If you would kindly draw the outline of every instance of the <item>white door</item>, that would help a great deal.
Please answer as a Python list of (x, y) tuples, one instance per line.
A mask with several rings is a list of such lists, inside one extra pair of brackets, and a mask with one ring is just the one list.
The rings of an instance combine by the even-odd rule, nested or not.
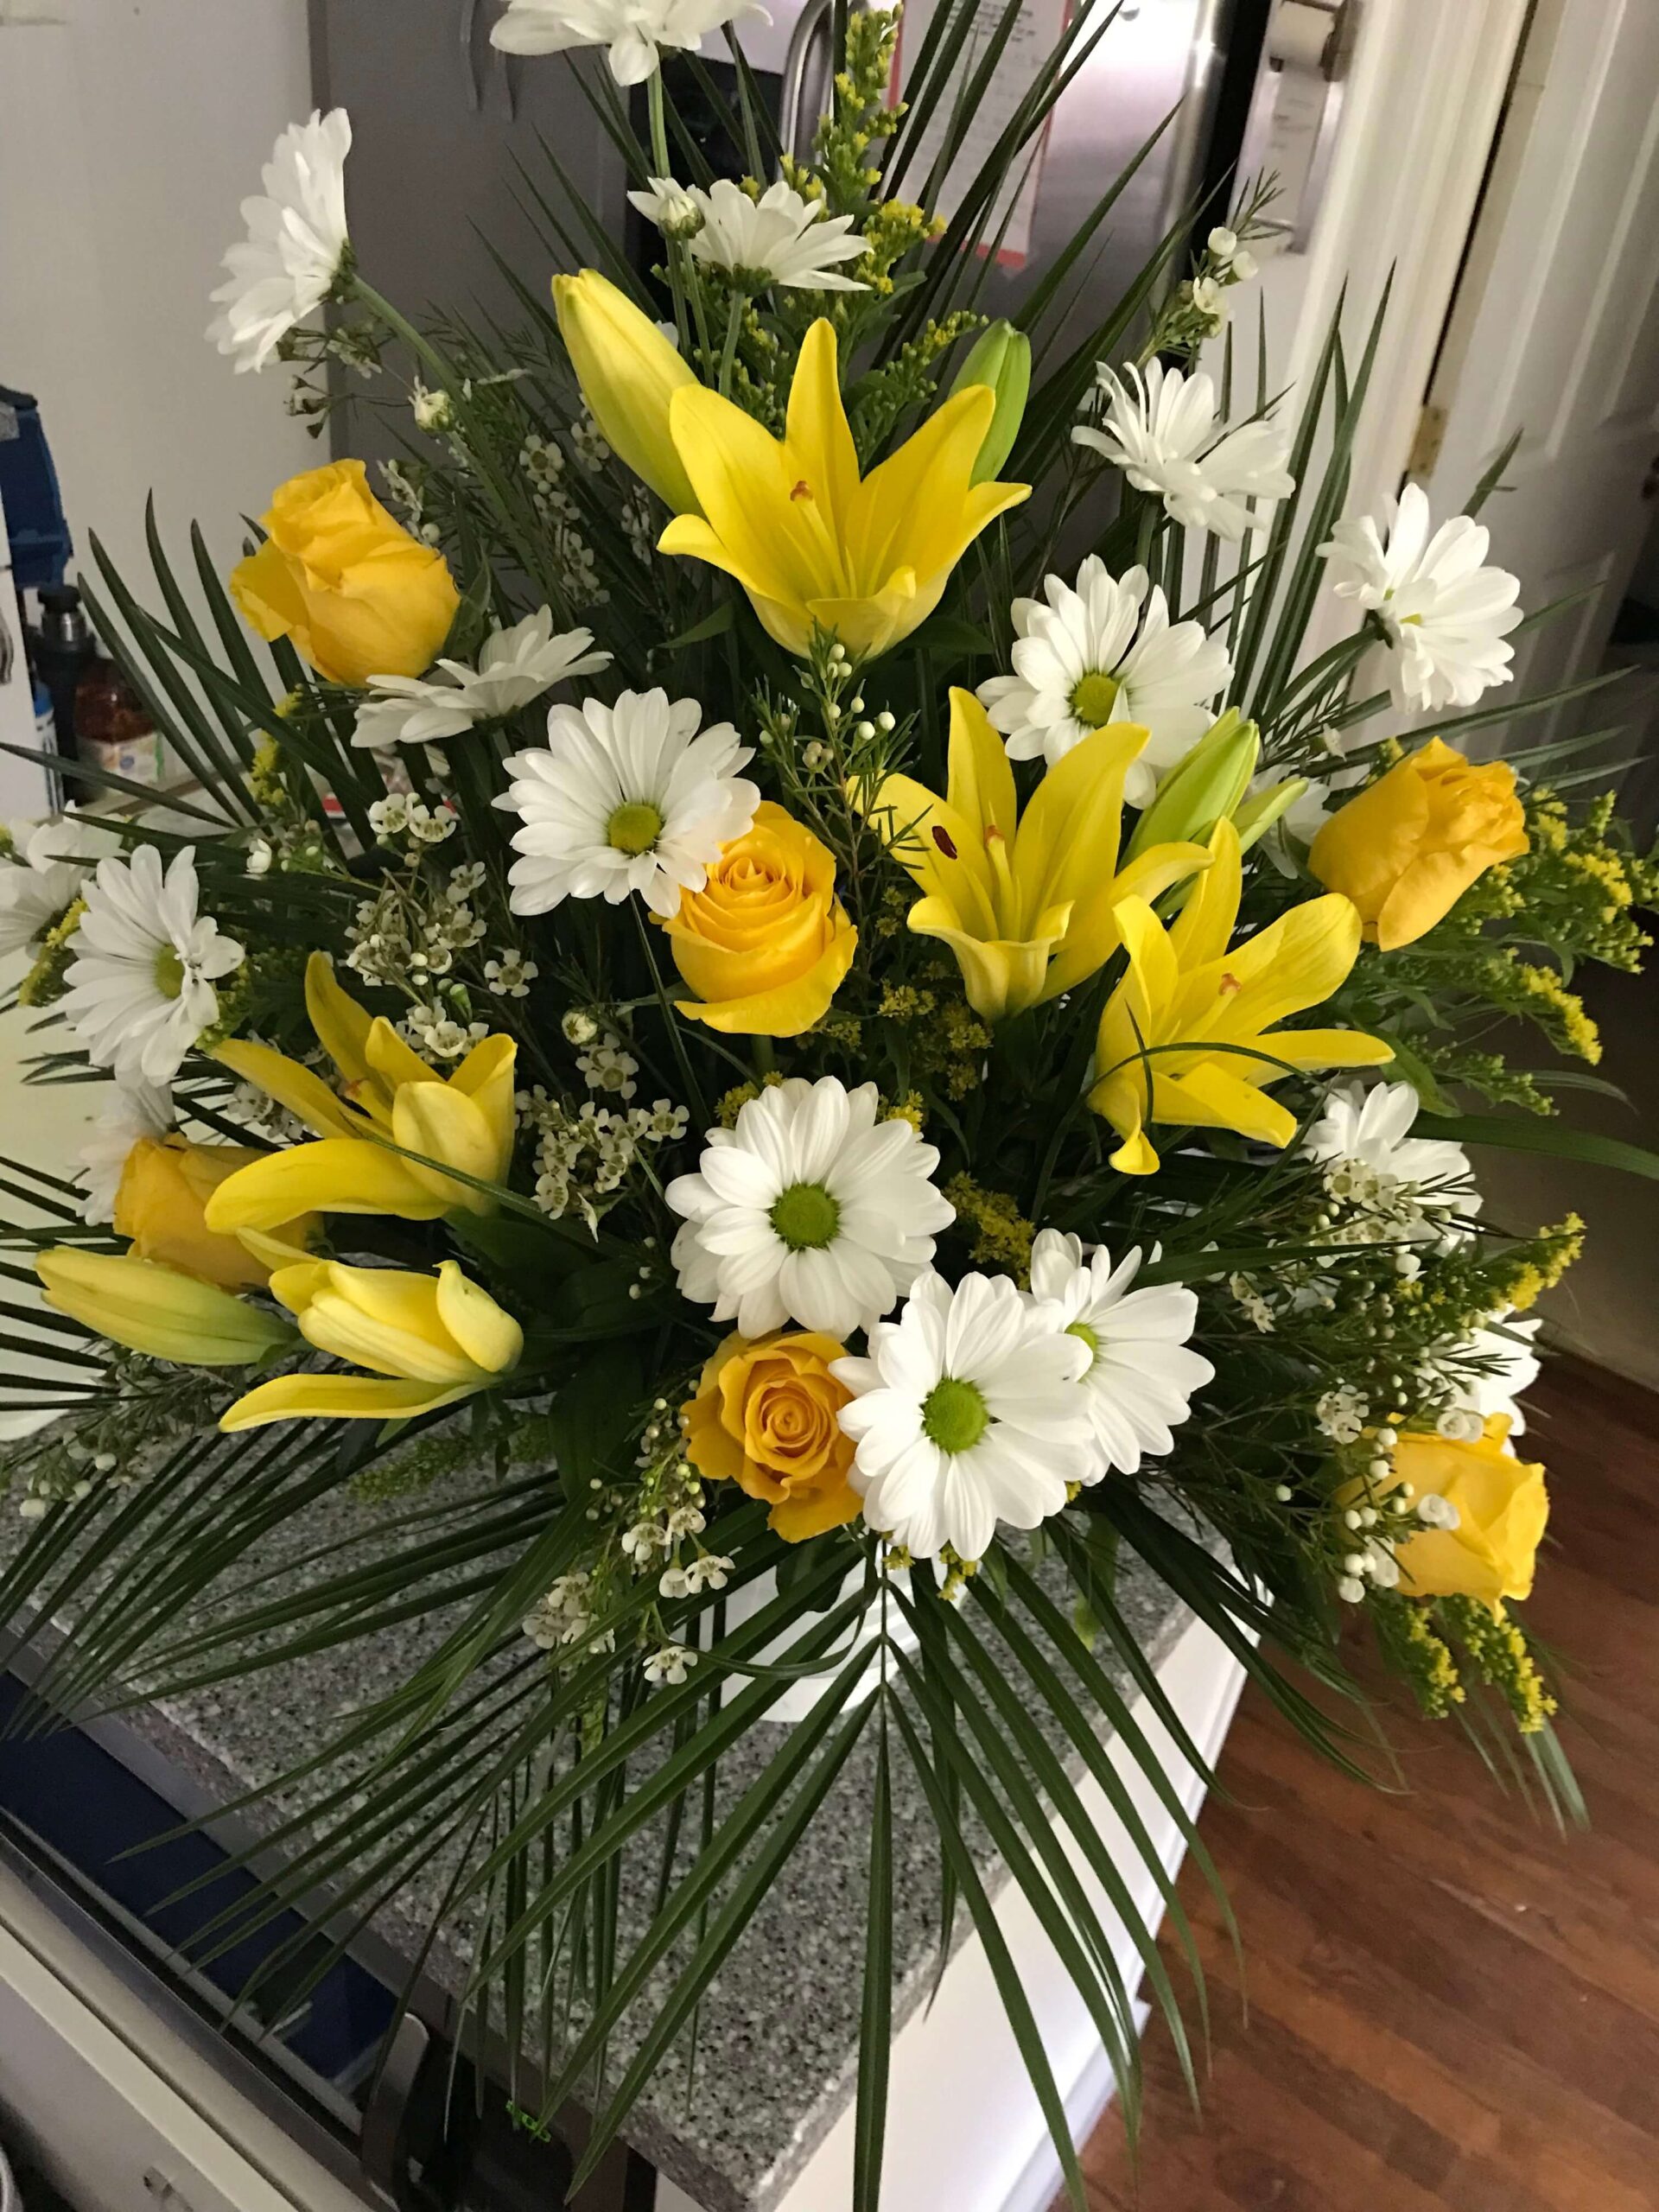
[[(1446, 410), (1440, 454), (1424, 480), (1436, 514), (1455, 513), (1516, 428), (1522, 441), (1481, 518), (1492, 527), (1495, 561), (1521, 576), (1522, 606), (1535, 610), (1567, 594), (1597, 587), (1579, 606), (1516, 639), (1516, 691), (1548, 690), (1598, 671), (1659, 490), (1659, 0), (1539, 0), (1429, 398)], [(1515, 741), (1530, 744), (1578, 726), (1572, 706), (1519, 725)]]

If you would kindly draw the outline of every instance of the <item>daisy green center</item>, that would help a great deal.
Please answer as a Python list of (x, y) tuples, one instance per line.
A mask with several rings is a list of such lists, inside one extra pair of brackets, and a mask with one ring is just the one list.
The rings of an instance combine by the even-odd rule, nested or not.
[(1084, 1344), (1090, 1352), (1091, 1367), (1099, 1356), (1100, 1345), (1098, 1335), (1091, 1325), (1083, 1320), (1077, 1320), (1067, 1325), (1065, 1332)]
[(934, 1385), (922, 1402), (922, 1424), (925, 1434), (938, 1449), (953, 1455), (969, 1451), (980, 1441), (990, 1424), (991, 1417), (982, 1393), (972, 1381), (945, 1376)]
[(779, 1236), (791, 1251), (824, 1249), (833, 1242), (839, 1228), (840, 1207), (834, 1197), (821, 1185), (804, 1182), (791, 1185), (781, 1192), (770, 1209), (769, 1220)]
[(1091, 729), (1104, 727), (1109, 722), (1121, 687), (1116, 677), (1103, 672), (1091, 671), (1083, 677), (1074, 689), (1071, 699), (1071, 713), (1077, 720)]
[(628, 801), (615, 808), (607, 824), (607, 839), (611, 847), (632, 857), (650, 850), (662, 832), (664, 821), (657, 808), (646, 801)]
[(179, 955), (173, 946), (167, 944), (159, 947), (155, 956), (154, 974), (156, 988), (165, 998), (175, 1000), (181, 995), (185, 981), (184, 965)]

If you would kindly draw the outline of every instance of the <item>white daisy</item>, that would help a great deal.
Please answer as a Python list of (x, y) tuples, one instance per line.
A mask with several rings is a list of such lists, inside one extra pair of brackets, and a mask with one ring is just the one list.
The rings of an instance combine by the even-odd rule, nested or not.
[(786, 183), (776, 181), (754, 200), (729, 180), (719, 179), (708, 192), (694, 188), (692, 194), (703, 215), (702, 226), (691, 238), (690, 251), (701, 263), (726, 270), (739, 284), (756, 290), (770, 285), (817, 290), (862, 290), (868, 287), (836, 271), (833, 264), (859, 258), (867, 250), (865, 239), (852, 232), (852, 216), (827, 217), (823, 201), (808, 200)]
[(193, 848), (181, 849), (164, 872), (156, 848), (143, 845), (126, 861), (106, 857), (84, 890), (86, 910), (73, 940), (77, 956), (67, 969), (60, 1009), (94, 1063), (113, 1069), (119, 1081), (169, 1084), (196, 1039), (219, 1016), (215, 982), (239, 967), (245, 957), (242, 945), (219, 934), (215, 920), (198, 913), (199, 889)]
[(401, 744), (429, 743), (462, 734), (479, 722), (500, 719), (520, 709), (558, 682), (597, 671), (610, 664), (610, 653), (594, 650), (592, 632), (584, 626), (555, 635), (551, 609), (546, 606), (510, 627), (494, 629), (482, 644), (476, 668), (447, 658), (435, 663), (442, 675), (421, 679), (389, 675), (370, 677), (368, 699), (357, 709), (353, 743), (358, 747), (385, 747)]
[(1214, 385), (1206, 372), (1189, 376), (1154, 360), (1144, 372), (1131, 364), (1126, 379), (1103, 363), (1096, 368), (1097, 382), (1108, 402), (1103, 427), (1086, 423), (1073, 427), (1072, 438), (1122, 468), (1134, 488), (1161, 496), (1166, 512), (1178, 523), (1237, 543), (1257, 521), (1251, 502), (1283, 499), (1294, 490), (1294, 480), (1286, 470), (1287, 447), (1277, 426), (1263, 418), (1230, 427), (1218, 419)]
[(660, 48), (698, 51), (703, 36), (725, 23), (751, 19), (769, 23), (770, 15), (753, 0), (509, 0), (507, 10), (491, 29), (492, 43), (512, 54), (540, 54), (582, 47), (607, 46), (609, 67), (618, 84), (643, 83), (658, 67)]
[(933, 1257), (934, 1236), (954, 1219), (954, 1209), (930, 1181), (940, 1155), (902, 1118), (878, 1119), (878, 1093), (873, 1083), (850, 1091), (835, 1077), (811, 1083), (793, 1077), (743, 1105), (733, 1128), (709, 1129), (696, 1173), (676, 1178), (666, 1188), (667, 1203), (685, 1218), (671, 1248), (681, 1293), (752, 1338), (789, 1322), (842, 1338), (887, 1313)]
[(626, 196), (632, 206), (667, 237), (687, 239), (702, 228), (706, 218), (706, 194), (695, 188), (683, 186), (672, 177), (648, 176), (648, 190), (630, 190)]
[(39, 823), (20, 823), (10, 827), (10, 849), (0, 864), (0, 957), (22, 950), (61, 916), (99, 860), (120, 850), (120, 840), (111, 831), (78, 817)]
[(1016, 636), (1011, 656), (1013, 673), (981, 684), (978, 695), (1014, 760), (1044, 758), (1052, 766), (1085, 736), (1113, 721), (1143, 724), (1150, 732), (1147, 747), (1130, 770), (1125, 793), (1130, 804), (1143, 807), (1151, 798), (1157, 778), (1204, 734), (1214, 718), (1209, 703), (1230, 679), (1232, 667), (1224, 648), (1195, 621), (1171, 624), (1165, 594), (1138, 566), (1115, 581), (1097, 556), (1084, 559), (1073, 585), (1052, 574), (1043, 584), (1046, 602), (1017, 598), (1010, 609)]
[(1328, 560), (1337, 595), (1353, 601), (1375, 617), (1389, 640), (1390, 692), (1397, 707), (1419, 712), (1470, 706), (1490, 687), (1512, 679), (1513, 648), (1503, 639), (1522, 620), (1516, 576), (1484, 564), (1491, 533), (1468, 516), (1457, 516), (1430, 534), (1430, 506), (1421, 487), (1409, 483), (1389, 509), (1386, 543), (1373, 518), (1338, 522), (1319, 551)]
[(1088, 1346), (1062, 1327), (1058, 1306), (1024, 1298), (1010, 1277), (969, 1273), (955, 1290), (931, 1270), (918, 1278), (897, 1320), (870, 1328), (868, 1357), (837, 1359), (830, 1370), (855, 1395), (838, 1418), (858, 1447), (849, 1479), (863, 1498), (865, 1520), (919, 1557), (937, 1557), (947, 1543), (963, 1560), (983, 1557), (999, 1519), (1023, 1530), (1033, 1528), (1065, 1505), (1068, 1484), (1087, 1481), (1096, 1470), (1097, 1452), (1081, 1379), (1088, 1365)]
[(90, 1224), (107, 1224), (112, 1218), (117, 1194), (129, 1155), (140, 1140), (162, 1136), (172, 1127), (173, 1115), (169, 1092), (141, 1079), (134, 1084), (117, 1083), (96, 1122), (87, 1130), (79, 1152), (75, 1178), (83, 1189), (82, 1216)]
[(233, 355), (238, 372), (263, 369), (283, 335), (328, 297), (340, 276), (348, 248), (342, 173), (353, 136), (346, 110), (336, 107), (325, 117), (315, 111), (307, 123), (290, 125), (276, 140), (271, 159), (261, 173), (264, 193), (244, 200), (240, 210), (249, 235), (232, 246), (223, 258), (230, 276), (210, 297), (224, 308), (207, 332), (221, 353)]
[(1079, 1237), (1046, 1228), (1034, 1240), (1030, 1272), (1032, 1298), (1058, 1306), (1067, 1332), (1081, 1340), (1091, 1357), (1082, 1380), (1100, 1458), (1085, 1481), (1094, 1481), (1111, 1469), (1132, 1475), (1139, 1471), (1143, 1455), (1164, 1456), (1173, 1449), (1173, 1427), (1189, 1418), (1191, 1394), (1214, 1378), (1209, 1360), (1187, 1347), (1198, 1313), (1194, 1293), (1178, 1284), (1131, 1289), (1143, 1257), (1138, 1246), (1115, 1267), (1107, 1249), (1097, 1246), (1089, 1257)]
[(1525, 1432), (1526, 1420), (1518, 1398), (1538, 1377), (1541, 1363), (1533, 1346), (1542, 1317), (1521, 1319), (1507, 1306), (1481, 1325), (1459, 1346), (1452, 1364), (1458, 1380), (1449, 1421), (1443, 1414), (1440, 1427), (1469, 1437), (1478, 1434), (1487, 1418), (1498, 1413), (1510, 1418), (1512, 1435)]
[(1303, 1148), (1313, 1160), (1361, 1170), (1359, 1196), (1384, 1201), (1408, 1197), (1430, 1213), (1465, 1215), (1477, 1210), (1481, 1200), (1473, 1188), (1471, 1166), (1462, 1147), (1448, 1141), (1414, 1137), (1409, 1134), (1421, 1107), (1420, 1096), (1410, 1083), (1377, 1084), (1365, 1090), (1356, 1083), (1332, 1088), (1326, 1095), (1325, 1114), (1308, 1129)]
[(723, 846), (747, 831), (760, 798), (758, 787), (736, 773), (753, 756), (728, 722), (698, 732), (702, 709), (695, 699), (673, 701), (658, 687), (643, 694), (624, 690), (613, 709), (594, 699), (550, 709), (547, 748), (514, 754), (504, 764), (513, 782), (494, 804), (523, 817), (511, 842), (521, 857), (512, 865), (510, 905), (517, 913), (544, 913), (569, 896), (620, 902), (635, 890), (664, 918), (677, 913), (682, 890), (699, 891)]

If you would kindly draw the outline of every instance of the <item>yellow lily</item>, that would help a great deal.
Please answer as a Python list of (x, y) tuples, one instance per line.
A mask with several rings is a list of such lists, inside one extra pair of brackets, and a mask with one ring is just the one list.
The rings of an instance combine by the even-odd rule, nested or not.
[(1160, 1159), (1144, 1131), (1150, 1122), (1225, 1128), (1282, 1147), (1295, 1133), (1295, 1117), (1262, 1090), (1292, 1069), (1372, 1065), (1390, 1060), (1393, 1050), (1379, 1039), (1347, 1029), (1280, 1029), (1274, 1025), (1327, 999), (1348, 976), (1361, 944), (1360, 917), (1350, 899), (1332, 894), (1301, 904), (1235, 948), (1231, 946), (1242, 889), (1241, 842), (1232, 822), (1223, 819), (1211, 838), (1211, 864), (1173, 925), (1166, 930), (1143, 896), (1128, 899), (1116, 910), (1129, 966), (1100, 1017), (1091, 1105), (1124, 1139), (1111, 1164), (1125, 1173), (1156, 1173)]
[(372, 1370), (367, 1376), (302, 1373), (278, 1376), (245, 1394), (221, 1415), (219, 1428), (231, 1433), (288, 1418), (402, 1420), (445, 1406), (490, 1386), (515, 1364), (522, 1351), (523, 1333), (518, 1323), (452, 1261), (441, 1263), (435, 1276), (318, 1260), (276, 1270), (269, 1285), (273, 1294), (296, 1315), (302, 1335), (315, 1348)]
[(766, 632), (792, 654), (807, 652), (816, 623), (859, 655), (881, 654), (909, 634), (937, 606), (953, 566), (990, 520), (1029, 496), (1026, 485), (973, 481), (976, 465), (997, 411), (997, 396), (988, 385), (975, 385), (947, 398), (905, 444), (862, 479), (840, 391), (835, 328), (822, 319), (808, 330), (797, 362), (782, 441), (728, 399), (696, 383), (673, 391), (668, 413), (672, 440), (702, 512), (680, 514), (662, 534), (659, 550), (702, 560), (728, 573), (746, 590)]
[(499, 1034), (480, 1041), (446, 1080), (420, 1058), (384, 1017), (372, 1017), (337, 984), (327, 956), (315, 952), (307, 964), (305, 999), (314, 1030), (343, 1078), (343, 1098), (313, 1071), (266, 1046), (230, 1041), (216, 1050), (222, 1063), (295, 1113), (321, 1140), (265, 1155), (231, 1176), (213, 1192), (204, 1212), (207, 1228), (222, 1235), (270, 1230), (309, 1211), (386, 1214), (429, 1220), (457, 1210), (486, 1214), (493, 1204), (486, 1195), (386, 1147), (378, 1137), (484, 1181), (500, 1182), (510, 1163), (514, 1132), (514, 1042)]
[(192, 1274), (143, 1257), (93, 1253), (72, 1247), (55, 1247), (37, 1254), (35, 1265), (48, 1306), (80, 1321), (105, 1338), (153, 1357), (180, 1364), (210, 1367), (253, 1364), (290, 1339), (292, 1332), (279, 1319)]
[(1100, 968), (1121, 943), (1116, 910), (1131, 895), (1147, 900), (1209, 861), (1206, 848), (1192, 844), (1158, 844), (1116, 874), (1125, 776), (1147, 740), (1145, 728), (1124, 723), (1094, 732), (1048, 771), (1020, 817), (1011, 762), (980, 701), (966, 689), (951, 690), (947, 795), (942, 798), (908, 776), (890, 775), (861, 805), (924, 894), (908, 912), (910, 930), (944, 940), (958, 959), (969, 1005), (988, 1021), (1019, 1014), (1076, 987)]

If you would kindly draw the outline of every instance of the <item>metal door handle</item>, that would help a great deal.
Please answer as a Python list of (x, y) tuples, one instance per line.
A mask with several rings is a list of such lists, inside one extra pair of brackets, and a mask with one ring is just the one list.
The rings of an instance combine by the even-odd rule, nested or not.
[(830, 35), (832, 0), (805, 0), (791, 33), (783, 68), (779, 137), (784, 152), (800, 158), (806, 150), (800, 143), (803, 103), (806, 73), (814, 44), (821, 35), (826, 46)]

